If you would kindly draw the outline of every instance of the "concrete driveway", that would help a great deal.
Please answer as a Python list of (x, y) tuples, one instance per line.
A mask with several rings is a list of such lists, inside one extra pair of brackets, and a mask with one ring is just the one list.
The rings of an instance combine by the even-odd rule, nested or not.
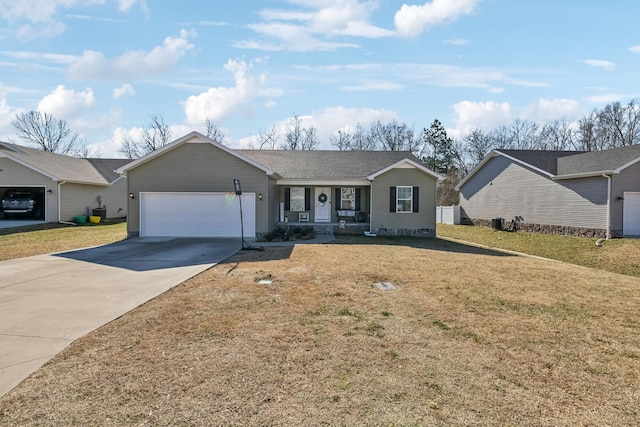
[(241, 248), (240, 239), (139, 238), (108, 245), (69, 252), (24, 258), (0, 262), (0, 396), (5, 394), (75, 340), (109, 322), (232, 255)]

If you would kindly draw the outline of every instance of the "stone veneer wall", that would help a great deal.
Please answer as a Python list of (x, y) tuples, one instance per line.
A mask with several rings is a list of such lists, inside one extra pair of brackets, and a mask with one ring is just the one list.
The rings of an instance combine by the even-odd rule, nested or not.
[(379, 236), (398, 236), (417, 237), (432, 238), (436, 236), (435, 230), (429, 229), (395, 229), (397, 228), (390, 229), (384, 228), (380, 228), (374, 232)]
[[(602, 238), (606, 238), (606, 230), (600, 229), (565, 226), (534, 224), (519, 222), (516, 230), (544, 234), (551, 234), (577, 237)], [(492, 220), (476, 219), (471, 219), (472, 226), (473, 225), (488, 227), (492, 227)], [(611, 230), (611, 237), (617, 237), (621, 234), (615, 230)], [(509, 226), (510, 222), (505, 220), (503, 223), (503, 231)]]

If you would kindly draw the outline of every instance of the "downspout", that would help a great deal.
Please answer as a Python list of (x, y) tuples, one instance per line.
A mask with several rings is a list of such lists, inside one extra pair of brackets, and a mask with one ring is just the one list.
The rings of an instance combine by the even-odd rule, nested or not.
[(606, 232), (606, 239), (611, 239), (611, 203), (612, 183), (612, 179), (611, 175), (604, 173), (601, 175), (607, 179), (607, 217), (606, 221), (607, 225)]
[(372, 237), (376, 237), (376, 234), (372, 232), (372, 228), (373, 208), (373, 180), (371, 180), (367, 179), (367, 180), (370, 184), (369, 200), (370, 204), (369, 211), (369, 230), (364, 232), (364, 235), (367, 236)]
[(57, 211), (58, 223), (62, 224), (71, 225), (76, 225), (75, 223), (61, 220), (61, 186), (67, 182), (65, 181), (61, 181), (63, 182), (58, 182), (57, 193)]

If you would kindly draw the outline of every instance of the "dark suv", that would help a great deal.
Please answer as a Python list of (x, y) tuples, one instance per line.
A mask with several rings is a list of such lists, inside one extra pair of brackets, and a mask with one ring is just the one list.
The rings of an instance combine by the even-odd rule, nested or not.
[(41, 212), (41, 207), (34, 193), (28, 192), (10, 192), (5, 194), (5, 197), (1, 200), (2, 211), (6, 217), (16, 214), (39, 216)]

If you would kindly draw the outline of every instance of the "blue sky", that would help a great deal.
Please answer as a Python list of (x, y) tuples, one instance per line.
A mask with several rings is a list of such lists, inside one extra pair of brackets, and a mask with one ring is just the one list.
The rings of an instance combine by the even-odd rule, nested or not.
[(272, 125), (281, 130), (295, 113), (305, 126), (316, 126), (322, 147), (330, 150), (329, 136), (340, 129), (395, 119), (413, 126), (418, 132), (438, 117), (451, 136), (458, 138), (476, 127), (489, 130), (520, 118), (541, 122), (564, 118), (572, 120), (614, 101), (625, 102), (640, 96), (640, 36), (636, 30), (640, 4), (637, 0), (598, 1), (434, 0), (430, 1), (300, 0), (215, 2), (207, 0), (159, 1), (139, 0), (0, 0), (0, 140), (16, 140), (10, 122), (14, 115), (28, 110), (44, 110), (65, 121), (104, 157), (121, 157), (118, 146), (125, 135), (135, 136), (154, 114), (164, 118), (177, 138), (192, 130), (202, 130), (206, 117), (223, 129), (230, 147), (246, 147)]

